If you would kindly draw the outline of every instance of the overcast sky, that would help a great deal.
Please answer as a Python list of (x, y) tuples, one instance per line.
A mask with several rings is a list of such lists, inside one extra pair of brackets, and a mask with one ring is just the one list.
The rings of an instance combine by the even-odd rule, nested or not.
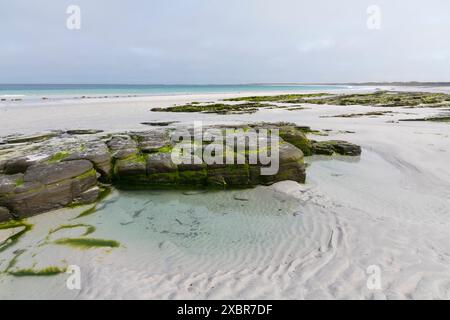
[[(450, 81), (450, 0), (444, 0), (340, 0), (131, 0), (127, 1), (119, 0), (0, 0), (0, 83), (146, 83), (150, 84), (300, 82), (407, 81)], [(81, 30), (70, 30), (66, 27), (67, 7), (73, 3), (81, 8)], [(377, 30), (367, 28), (367, 8), (375, 3), (381, 10), (381, 28)]]

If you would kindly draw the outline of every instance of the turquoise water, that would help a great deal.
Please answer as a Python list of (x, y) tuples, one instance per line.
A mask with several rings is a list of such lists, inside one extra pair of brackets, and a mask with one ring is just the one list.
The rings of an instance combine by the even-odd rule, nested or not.
[(274, 85), (276, 84), (258, 85), (249, 84), (243, 85), (116, 85), (100, 84), (90, 85), (68, 84), (0, 84), (0, 96), (41, 96), (98, 95), (154, 95), (177, 94), (227, 93), (253, 92), (264, 91), (275, 91), (300, 92), (310, 90), (329, 90), (344, 89), (348, 86), (330, 85)]

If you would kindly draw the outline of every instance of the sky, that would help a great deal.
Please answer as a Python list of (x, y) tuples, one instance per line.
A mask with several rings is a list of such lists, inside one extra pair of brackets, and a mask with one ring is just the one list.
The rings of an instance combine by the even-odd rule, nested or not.
[[(119, 83), (142, 84), (228, 84), (251, 83), (404, 81), (450, 81), (450, 0), (340, 0), (142, 0), (39, 0), (0, 0), (0, 83)], [(71, 4), (80, 7), (80, 29), (67, 29), (67, 19), (71, 17), (66, 11)]]

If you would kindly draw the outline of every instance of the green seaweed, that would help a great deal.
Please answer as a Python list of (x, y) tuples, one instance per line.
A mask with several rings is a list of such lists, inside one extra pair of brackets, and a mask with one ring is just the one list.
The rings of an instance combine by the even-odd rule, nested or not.
[(59, 239), (53, 242), (56, 244), (61, 245), (65, 245), (74, 247), (82, 249), (86, 249), (98, 247), (105, 247), (116, 248), (120, 246), (120, 243), (114, 240), (99, 239), (93, 238), (62, 238), (64, 239)]
[(70, 155), (70, 152), (66, 151), (62, 151), (54, 154), (47, 162), (52, 163), (59, 162), (66, 158)]
[(93, 214), (97, 209), (97, 205), (95, 205), (85, 210), (79, 214), (79, 215), (72, 219), (72, 220), (87, 216)]
[(444, 107), (449, 105), (450, 99), (450, 95), (442, 93), (418, 92), (376, 91), (378, 92), (359, 94), (350, 94), (332, 95), (324, 93), (312, 94), (293, 94), (287, 95), (265, 96), (242, 97), (238, 98), (226, 99), (226, 101), (240, 101), (263, 102), (296, 103), (304, 103), (322, 105), (362, 105), (371, 106), (394, 107)]
[(97, 172), (95, 169), (92, 169), (76, 177), (75, 179), (80, 180), (88, 177), (95, 176), (96, 176)]
[(95, 232), (96, 228), (94, 226), (86, 224), (74, 224), (70, 225), (62, 225), (54, 229), (50, 230), (49, 234), (52, 234), (60, 230), (67, 229), (79, 228), (81, 227), (86, 229), (86, 230), (82, 235), (82, 236), (86, 236), (94, 232)]
[(370, 112), (362, 113), (358, 113), (342, 114), (330, 116), (320, 116), (324, 118), (330, 117), (347, 118), (354, 118), (368, 116), (373, 117), (378, 116), (382, 116), (387, 114), (391, 114), (394, 112), (390, 111), (372, 111)]
[(316, 97), (329, 96), (329, 93), (312, 93), (310, 94), (290, 94), (270, 96), (258, 96), (242, 97), (226, 99), (223, 101), (242, 101), (263, 102), (274, 102), (295, 103), (301, 101), (306, 98), (312, 98)]
[(172, 152), (173, 148), (173, 146), (171, 145), (168, 145), (164, 146), (160, 148), (154, 150), (150, 153), (168, 153)]
[(307, 101), (308, 103), (315, 104), (340, 105), (362, 105), (369, 106), (392, 107), (425, 107), (430, 106), (437, 107), (441, 104), (445, 104), (450, 101), (450, 95), (439, 93), (417, 92), (406, 92), (384, 91), (379, 91), (374, 93), (360, 94), (347, 94), (323, 98), (321, 99), (312, 99)]
[(178, 173), (180, 180), (181, 183), (193, 185), (204, 185), (206, 184), (207, 174), (207, 170), (205, 167), (204, 169), (198, 170), (187, 170), (179, 171)]
[(15, 228), (20, 227), (24, 227), (24, 229), (14, 235), (10, 237), (1, 245), (0, 246), (0, 252), (4, 251), (18, 242), (19, 240), (24, 234), (32, 229), (33, 225), (24, 222), (24, 220), (12, 220), (4, 223), (0, 223), (0, 230)]
[(112, 191), (112, 188), (109, 186), (101, 186), (100, 189), (99, 198), (98, 196), (97, 202), (100, 202), (110, 195)]
[(20, 178), (15, 181), (16, 187), (22, 186), (24, 183), (24, 178), (22, 177)]
[(63, 273), (65, 273), (67, 269), (65, 268), (60, 268), (55, 266), (51, 266), (43, 269), (20, 269), (16, 271), (8, 271), (7, 273), (10, 275), (18, 277), (35, 276), (52, 276), (57, 275)]
[(159, 112), (198, 112), (205, 113), (228, 114), (253, 113), (259, 110), (259, 108), (276, 107), (272, 105), (266, 104), (262, 104), (258, 102), (246, 102), (248, 103), (234, 104), (226, 104), (222, 103), (206, 104), (201, 105), (199, 104), (190, 104), (175, 106), (164, 108), (154, 108), (150, 111)]
[(118, 159), (117, 162), (137, 162), (146, 163), (147, 159), (147, 155), (142, 153), (136, 153), (122, 159)]
[(24, 226), (26, 225), (23, 220), (11, 220), (1, 223), (0, 224), (0, 230), (9, 229)]
[(311, 141), (308, 139), (303, 131), (294, 127), (285, 127), (280, 130), (279, 135), (283, 140), (290, 143), (301, 150), (304, 154), (305, 156), (309, 156), (312, 154), (311, 147)]
[(6, 268), (5, 272), (7, 272), (17, 264), (18, 258), (27, 250), (21, 249), (16, 251), (14, 256), (8, 264), (7, 268)]
[[(95, 205), (85, 210), (76, 217), (71, 220), (73, 220), (82, 217), (87, 216), (95, 212), (96, 210), (97, 205), (108, 196), (112, 193), (112, 188), (108, 186), (99, 186), (100, 192)], [(72, 208), (76, 208), (81, 206), (85, 206), (85, 204), (79, 203), (72, 203), (67, 206), (67, 207)]]
[(156, 173), (149, 174), (147, 178), (148, 179), (148, 183), (158, 185), (172, 185), (178, 182), (180, 178), (178, 170), (172, 172)]

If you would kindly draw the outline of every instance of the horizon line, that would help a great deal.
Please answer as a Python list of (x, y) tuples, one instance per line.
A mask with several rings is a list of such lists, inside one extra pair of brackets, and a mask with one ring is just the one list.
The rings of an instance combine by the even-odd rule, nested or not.
[(260, 82), (238, 83), (167, 83), (99, 83), (49, 83), (25, 83), (27, 82), (19, 83), (0, 83), (0, 86), (9, 85), (84, 85), (97, 85), (130, 86), (228, 86), (263, 85), (369, 85), (373, 84), (375, 85), (414, 84), (450, 84), (450, 81), (417, 81), (414, 80), (410, 81), (372, 81), (350, 82)]

